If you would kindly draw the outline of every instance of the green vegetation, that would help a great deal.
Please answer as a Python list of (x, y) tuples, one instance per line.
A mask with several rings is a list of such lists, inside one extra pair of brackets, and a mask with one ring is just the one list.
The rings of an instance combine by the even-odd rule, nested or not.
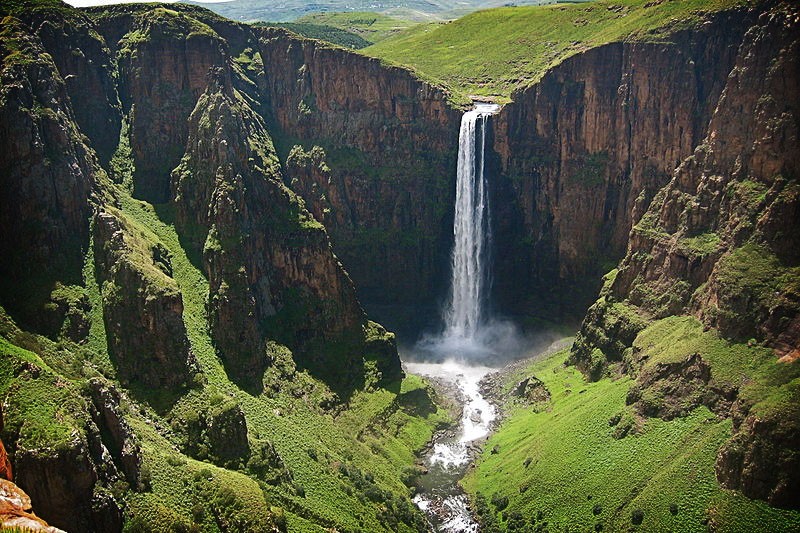
[(790, 267), (784, 264), (775, 253), (763, 245), (751, 241), (721, 258), (717, 268), (716, 277), (720, 292), (726, 294), (733, 303), (743, 302), (744, 309), (719, 309), (733, 321), (741, 321), (743, 313), (755, 323), (759, 323), (762, 310), (773, 310), (780, 306), (797, 309), (800, 298), (800, 267)]
[(705, 331), (703, 325), (694, 317), (674, 316), (652, 323), (639, 334), (633, 344), (637, 359), (645, 361), (641, 371), (645, 372), (659, 365), (682, 362), (693, 354), (698, 354), (711, 367), (711, 377), (718, 388), (739, 387), (739, 395), (746, 405), (751, 405), (763, 414), (775, 407), (779, 407), (786, 399), (792, 396), (800, 381), (800, 363), (778, 363), (772, 350), (753, 343), (737, 343), (724, 339), (713, 329)]
[(304, 37), (312, 39), (316, 39), (347, 48), (354, 49), (360, 49), (370, 45), (371, 43), (360, 36), (356, 34), (343, 29), (331, 26), (318, 24), (294, 22), (296, 23), (256, 23), (256, 26), (284, 28)]
[(718, 250), (721, 241), (719, 235), (713, 232), (709, 232), (691, 237), (680, 238), (679, 245), (684, 252), (690, 255), (705, 256), (710, 254)]
[(683, 0), (664, 2), (644, 0), (600, 0), (584, 4), (561, 4), (542, 6), (506, 7), (477, 12), (451, 22), (418, 25), (363, 50), (366, 54), (399, 64), (410, 66), (429, 77), (439, 79), (462, 93), (496, 97), (500, 101), (509, 101), (514, 90), (537, 82), (546, 71), (569, 57), (599, 45), (622, 40), (657, 41), (667, 39), (671, 32), (701, 23), (707, 13), (744, 4), (744, 0)]
[(5, 431), (17, 434), (21, 445), (27, 449), (45, 448), (64, 449), (74, 439), (73, 432), (83, 426), (86, 413), (84, 402), (72, 384), (62, 379), (36, 354), (16, 346), (0, 336), (0, 395), (5, 398), (4, 415)]
[[(403, 469), (413, 464), (413, 453), (427, 442), (436, 428), (447, 422), (449, 416), (433, 403), (432, 393), (422, 381), (414, 377), (368, 392), (356, 393), (342, 412), (324, 410), (334, 398), (328, 388), (308, 374), (297, 370), (287, 348), (276, 346), (272, 349), (273, 364), (264, 375), (265, 393), (253, 396), (232, 384), (215, 352), (207, 327), (204, 307), (209, 285), (203, 275), (189, 260), (170, 221), (169, 210), (162, 212), (121, 192), (123, 210), (126, 215), (151, 230), (172, 254), (173, 275), (183, 294), (185, 323), (192, 348), (204, 373), (205, 387), (187, 392), (165, 416), (165, 424), (199, 411), (220, 397), (235, 400), (245, 413), (250, 438), (270, 442), (281, 458), (292, 478), (290, 486), (261, 484), (268, 501), (285, 509), (289, 530), (309, 531), (306, 519), (338, 529), (379, 531), (395, 521), (399, 531), (415, 529), (419, 514), (408, 506), (408, 490), (400, 481), (399, 476)], [(367, 488), (338, 473), (338, 464), (355, 465), (369, 476), (381, 496), (378, 503), (363, 495)], [(191, 503), (181, 490), (169, 495), (176, 509), (190, 510)], [(167, 459), (158, 446), (147, 447), (160, 463), (154, 472), (163, 467)], [(153, 490), (161, 496), (160, 482), (154, 475)], [(173, 491), (170, 484), (164, 491)]]
[[(424, 531), (425, 523), (421, 513), (410, 501), (407, 485), (413, 477), (415, 455), (437, 430), (450, 423), (450, 414), (439, 406), (431, 388), (417, 376), (387, 381), (367, 376), (367, 388), (355, 392), (344, 405), (324, 383), (297, 368), (290, 350), (272, 342), (268, 349), (272, 364), (263, 377), (263, 391), (245, 392), (230, 380), (216, 353), (206, 322), (205, 301), (210, 287), (202, 272), (189, 260), (172, 223), (172, 209), (135, 200), (124, 187), (112, 185), (119, 209), (108, 207), (124, 225), (131, 260), (145, 260), (140, 244), (158, 243), (171, 258), (173, 284), (182, 292), (187, 335), (201, 371), (191, 388), (166, 402), (159, 391), (134, 396), (144, 402), (124, 398), (120, 408), (137, 435), (142, 451), (141, 487), (133, 491), (124, 481), (103, 489), (126, 501), (126, 531), (168, 531), (172, 526), (190, 530), (217, 531), (221, 524), (238, 531), (266, 531), (279, 527), (294, 531), (319, 531), (323, 528), (352, 531)], [(0, 311), (0, 394), (4, 399), (6, 434), (19, 435), (18, 445), (31, 449), (72, 449), (83, 433), (88, 418), (86, 378), (100, 375), (98, 368), (113, 376), (108, 357), (100, 303), (100, 290), (94, 277), (94, 256), (90, 246), (84, 269), (86, 287), (60, 286), (53, 292), (59, 301), (73, 302), (87, 299), (91, 304), (88, 345), (81, 347), (65, 340), (57, 342), (20, 331), (6, 314)], [(223, 421), (223, 432), (235, 431), (240, 411), (246, 422), (244, 451), (234, 457), (216, 443), (208, 427), (196, 438), (190, 429), (200, 416)], [(366, 326), (367, 340), (388, 341), (392, 335), (373, 322)], [(381, 354), (370, 354), (366, 373), (376, 377)], [(227, 469), (184, 455), (190, 453), (227, 465)], [(163, 282), (164, 272), (151, 272)]]
[(309, 14), (296, 20), (297, 24), (310, 24), (331, 27), (346, 31), (359, 37), (369, 44), (373, 44), (395, 35), (415, 25), (415, 22), (401, 19), (374, 12), (349, 12), (326, 12)]
[[(720, 531), (749, 530), (791, 531), (800, 527), (800, 512), (780, 510), (720, 488), (715, 479), (714, 464), (719, 447), (731, 436), (731, 420), (721, 420), (702, 406), (675, 420), (641, 419), (624, 404), (632, 379), (624, 377), (588, 383), (576, 368), (563, 366), (568, 353), (564, 350), (505, 378), (505, 390), (510, 390), (521, 377), (533, 375), (542, 380), (552, 395), (549, 409), (539, 413), (525, 407), (509, 405), (507, 416), (498, 431), (487, 442), (477, 468), (469, 472), (462, 484), (472, 496), (487, 531), (576, 529), (614, 531), (691, 531), (704, 530), (710, 522)], [(639, 335), (636, 342), (654, 355), (667, 351), (674, 358), (686, 357), (692, 350), (699, 350), (721, 374), (742, 372), (753, 377), (764, 369), (766, 349), (729, 346), (688, 318), (677, 318), (655, 323)], [(736, 354), (741, 354), (748, 359), (738, 366)], [(689, 344), (678, 345), (687, 333)], [(735, 357), (721, 358), (723, 352)]]

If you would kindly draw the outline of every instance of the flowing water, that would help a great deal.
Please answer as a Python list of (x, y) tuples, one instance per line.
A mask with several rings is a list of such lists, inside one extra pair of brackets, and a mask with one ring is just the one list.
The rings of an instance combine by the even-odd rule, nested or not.
[(443, 532), (475, 532), (479, 530), (470, 512), (467, 499), (457, 484), (466, 472), (477, 451), (475, 444), (488, 435), (496, 415), (494, 407), (481, 396), (478, 384), (481, 378), (494, 369), (486, 367), (448, 361), (443, 363), (407, 363), (406, 367), (411, 372), (446, 382), (457, 389), (464, 403), (458, 434), (438, 438), (423, 459), (429, 472), (420, 479), (420, 490), (413, 500), (427, 515), (433, 530)]
[(458, 486), (476, 452), (476, 445), (488, 435), (496, 415), (494, 407), (480, 395), (479, 384), (480, 379), (491, 371), (488, 361), (503, 357), (504, 341), (515, 336), (509, 324), (493, 321), (486, 316), (486, 304), (491, 283), (491, 234), (488, 187), (484, 170), (486, 129), (488, 118), (499, 110), (498, 105), (477, 103), (474, 109), (463, 114), (460, 130), (454, 220), (454, 243), (451, 259), (451, 287), (448, 305), (443, 313), (444, 329), (440, 335), (425, 338), (416, 345), (412, 359), (435, 362), (406, 362), (410, 372), (431, 377), (457, 390), (457, 396), (464, 406), (457, 434), (438, 438), (424, 460), (429, 471), (421, 480), (420, 490), (413, 500), (427, 515), (433, 530), (445, 532), (477, 532), (478, 527), (469, 510), (467, 499)]

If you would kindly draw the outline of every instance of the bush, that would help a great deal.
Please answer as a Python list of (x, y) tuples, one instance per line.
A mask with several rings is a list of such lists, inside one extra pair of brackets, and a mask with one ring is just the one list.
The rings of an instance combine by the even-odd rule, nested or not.
[(592, 513), (593, 512), (594, 515), (598, 515), (601, 514), (603, 509), (601, 505), (597, 504), (593, 507)]
[(495, 507), (497, 511), (501, 511), (508, 506), (509, 501), (507, 496), (502, 496), (496, 492), (491, 498), (491, 504)]
[(641, 509), (637, 509), (632, 512), (631, 516), (631, 520), (632, 524), (636, 525), (640, 525), (643, 521), (644, 517), (644, 513)]

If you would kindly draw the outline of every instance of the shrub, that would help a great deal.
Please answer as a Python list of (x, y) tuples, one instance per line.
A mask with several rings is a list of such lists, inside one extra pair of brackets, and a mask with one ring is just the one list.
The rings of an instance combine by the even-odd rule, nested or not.
[(676, 503), (671, 503), (669, 507), (669, 511), (673, 516), (678, 514), (679, 509)]
[(641, 509), (637, 509), (632, 512), (631, 516), (631, 520), (632, 524), (636, 525), (640, 525), (643, 521), (644, 517), (644, 513)]
[(509, 502), (508, 497), (495, 493), (491, 498), (491, 504), (495, 507), (497, 511), (501, 511), (507, 507)]

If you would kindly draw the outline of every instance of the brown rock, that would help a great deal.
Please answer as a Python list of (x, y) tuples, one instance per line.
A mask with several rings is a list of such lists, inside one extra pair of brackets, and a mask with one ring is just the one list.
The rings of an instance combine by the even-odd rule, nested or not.
[(25, 531), (52, 533), (65, 533), (60, 529), (50, 526), (44, 521), (31, 512), (31, 501), (27, 494), (18, 487), (12, 482), (6, 479), (0, 479), (0, 528), (4, 529), (9, 528), (18, 528)]
[(701, 142), (749, 21), (748, 14), (730, 12), (717, 15), (699, 30), (674, 34), (668, 43), (614, 42), (573, 56), (545, 74), (539, 83), (513, 94), (514, 102), (506, 106), (495, 120), (494, 148), (500, 159), (498, 182), (505, 183), (504, 216), (495, 232), (498, 250), (495, 271), (496, 292), (504, 305), (516, 309), (538, 309), (547, 316), (582, 312), (596, 294), (598, 273), (624, 255), (631, 227), (638, 221), (655, 193), (668, 182), (673, 169)]
[(285, 172), (293, 190), (302, 196), (317, 220), (324, 222), (336, 253), (355, 282), (362, 300), (375, 304), (420, 303), (433, 304), (446, 285), (449, 253), (452, 241), (452, 206), (454, 202), (455, 162), (461, 112), (448, 103), (448, 93), (417, 79), (404, 69), (382, 65), (380, 61), (309, 40), (298, 39), (281, 29), (260, 30), (260, 49), (266, 72), (265, 96), (280, 134), (301, 140), (303, 152), (310, 153), (315, 145), (320, 147), (314, 161), (289, 156)]
[(96, 214), (94, 224), (95, 259), (98, 276), (102, 283), (104, 319), (111, 356), (121, 380), (139, 387), (172, 390), (187, 385), (196, 370), (196, 363), (190, 348), (183, 320), (183, 302), (177, 284), (167, 273), (169, 269), (165, 247), (149, 236), (134, 229), (121, 212), (110, 208)]

